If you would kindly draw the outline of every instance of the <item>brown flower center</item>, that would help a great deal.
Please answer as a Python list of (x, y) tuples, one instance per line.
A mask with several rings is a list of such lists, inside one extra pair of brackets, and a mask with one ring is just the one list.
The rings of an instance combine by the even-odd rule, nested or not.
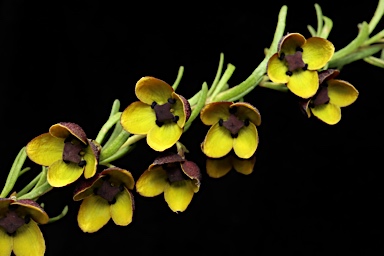
[(168, 178), (169, 182), (172, 183), (185, 180), (185, 175), (181, 168), (180, 163), (169, 163), (163, 165), (163, 169), (166, 171)]
[(173, 113), (173, 110), (172, 105), (174, 105), (176, 101), (174, 100), (176, 99), (169, 98), (167, 103), (160, 105), (155, 102), (153, 102), (151, 106), (154, 110), (156, 115), (156, 124), (160, 127), (166, 122), (173, 121), (171, 122), (176, 122), (179, 120), (179, 116), (175, 116)]
[(326, 83), (322, 83), (324, 84), (320, 85), (319, 89), (315, 95), (313, 97), (310, 103), (310, 107), (314, 107), (320, 105), (329, 103), (330, 97), (329, 99), (328, 92), (328, 88)]
[(230, 131), (232, 137), (235, 138), (238, 136), (238, 133), (242, 127), (250, 125), (249, 124), (249, 120), (240, 120), (235, 114), (237, 110), (236, 107), (233, 107), (229, 109), (230, 115), (227, 121), (226, 119), (225, 121), (221, 119), (219, 120), (219, 124), (220, 126), (224, 126), (228, 131)]
[(69, 136), (64, 142), (64, 148), (62, 157), (64, 162), (68, 163), (70, 162), (75, 163), (82, 167), (86, 165), (86, 161), (83, 159), (84, 153), (85, 155), (84, 148), (87, 146), (84, 144), (76, 138), (72, 136)]
[(0, 226), (4, 228), (9, 235), (13, 235), (16, 230), (22, 226), (30, 221), (30, 217), (29, 216), (21, 217), (17, 214), (16, 209), (16, 208), (18, 208), (11, 205), (9, 207), (9, 211), (6, 212), (5, 216), (1, 217), (0, 220)]
[(116, 198), (117, 194), (118, 194), (124, 190), (124, 186), (123, 184), (117, 185), (111, 182), (110, 181), (108, 176), (102, 177), (103, 181), (100, 187), (99, 187), (94, 190), (94, 194), (98, 195), (105, 199), (106, 200), (111, 204), (113, 204), (116, 202)]
[(290, 55), (286, 55), (283, 53), (281, 53), (279, 58), (282, 60), (285, 60), (288, 66), (288, 71), (285, 73), (290, 76), (294, 73), (292, 72), (300, 69), (306, 70), (308, 66), (309, 65), (303, 62), (302, 55), (303, 49), (299, 47), (297, 47), (295, 53)]

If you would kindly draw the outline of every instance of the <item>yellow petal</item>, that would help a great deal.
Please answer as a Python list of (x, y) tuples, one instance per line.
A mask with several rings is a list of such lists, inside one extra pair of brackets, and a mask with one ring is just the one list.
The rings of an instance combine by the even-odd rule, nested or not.
[(225, 176), (232, 168), (231, 157), (230, 159), (229, 155), (222, 158), (207, 158), (206, 163), (206, 169), (208, 176), (212, 177), (213, 178), (219, 178)]
[(95, 156), (91, 146), (88, 145), (86, 149), (85, 150), (84, 161), (85, 159), (86, 163), (84, 170), (84, 176), (86, 179), (90, 178), (94, 176), (96, 172), (98, 163), (97, 160), (96, 156)]
[(304, 63), (308, 64), (308, 70), (317, 70), (325, 66), (328, 61), (330, 60), (334, 53), (335, 49), (333, 44), (329, 41), (323, 38), (317, 37), (312, 37), (307, 39), (306, 43), (302, 47), (303, 51), (302, 58)]
[(66, 163), (62, 161), (57, 161), (51, 165), (48, 169), (47, 174), (47, 180), (49, 184), (53, 187), (62, 187), (74, 182), (75, 181), (80, 177), (83, 172), (83, 168), (74, 163)]
[(341, 108), (331, 103), (327, 103), (329, 104), (324, 104), (316, 106), (315, 108), (311, 108), (311, 110), (314, 116), (315, 116), (324, 122), (328, 124), (333, 125), (339, 122), (341, 118)]
[(230, 102), (213, 102), (208, 104), (203, 107), (200, 113), (200, 118), (202, 122), (206, 125), (212, 125), (218, 122), (220, 119), (227, 120), (230, 114), (229, 111), (229, 107), (234, 103)]
[(148, 170), (144, 171), (137, 181), (136, 184), (136, 191), (141, 195), (147, 197), (153, 197), (158, 195), (164, 192), (165, 187), (168, 185), (168, 178), (166, 173), (164, 169), (163, 169), (159, 166), (155, 166), (157, 167), (153, 167), (150, 171)]
[(302, 98), (308, 98), (314, 95), (317, 91), (319, 87), (318, 75), (317, 71), (305, 70), (298, 70), (300, 71), (295, 71), (291, 77), (287, 85), (287, 86), (291, 92)]
[(205, 155), (209, 157), (215, 158), (219, 158), (224, 156), (228, 154), (231, 150), (233, 145), (233, 139), (230, 134), (230, 133), (225, 127), (221, 126), (217, 123), (216, 123), (209, 129), (206, 135), (202, 145), (202, 149)]
[(235, 156), (232, 156), (232, 162), (233, 166), (236, 171), (245, 175), (248, 175), (252, 173), (254, 169), (253, 169), (255, 164), (256, 158), (257, 157), (253, 156), (250, 158), (246, 159), (242, 159)]
[(42, 233), (36, 222), (30, 219), (30, 222), (20, 227), (16, 232), (13, 239), (13, 250), (16, 256), (43, 256), (46, 250), (45, 241)]
[(172, 87), (166, 82), (156, 78), (147, 76), (148, 77), (142, 77), (136, 84), (135, 91), (137, 98), (142, 102), (151, 105), (155, 101), (156, 103), (161, 105), (167, 102), (167, 101), (171, 96), (173, 91), (174, 91)]
[(328, 95), (330, 99), (330, 103), (334, 104), (340, 107), (344, 107), (349, 105), (356, 101), (358, 97), (358, 92), (356, 88), (351, 84), (345, 81), (341, 80), (332, 79), (327, 81), (328, 87)]
[(286, 73), (288, 70), (288, 66), (285, 64), (286, 63), (278, 58), (278, 53), (274, 53), (276, 54), (272, 55), (268, 62), (267, 67), (267, 74), (270, 80), (276, 83), (286, 83), (288, 82), (290, 78)]
[(45, 133), (36, 137), (29, 142), (26, 147), (26, 152), (29, 158), (34, 162), (40, 165), (47, 166), (51, 165), (54, 162), (62, 158), (64, 147), (64, 139), (54, 137), (48, 133)]
[(4, 228), (0, 227), (0, 256), (7, 256), (11, 255), (13, 247), (13, 237), (8, 235), (5, 230)]
[(306, 42), (306, 40), (304, 36), (298, 33), (290, 33), (288, 34), (282, 38), (282, 40), (280, 43), (280, 47), (279, 52), (283, 52), (286, 55), (290, 55), (295, 53), (297, 48), (298, 47), (302, 47)]
[(152, 127), (156, 125), (155, 120), (156, 122), (156, 118), (155, 111), (151, 107), (151, 106), (141, 102), (137, 101), (132, 103), (122, 112), (121, 117), (121, 124), (124, 129), (133, 134), (147, 134)]
[(175, 100), (175, 102), (172, 107), (174, 116), (178, 116), (179, 118), (177, 122), (177, 123), (181, 128), (184, 127), (186, 120), (186, 106), (184, 106), (184, 104), (183, 100), (181, 96), (175, 93), (172, 93), (172, 96)]
[(261, 117), (258, 109), (252, 105), (248, 103), (244, 102), (237, 102), (232, 105), (232, 107), (235, 106), (237, 107), (236, 115), (240, 120), (244, 120), (248, 119), (251, 122), (258, 126), (259, 125), (261, 124)]
[(131, 195), (127, 189), (126, 187), (123, 191), (116, 196), (116, 202), (110, 206), (111, 215), (112, 219), (116, 225), (125, 226), (131, 223), (132, 222), (133, 212), (133, 198), (131, 198)]
[(97, 231), (107, 224), (110, 218), (111, 218), (110, 213), (110, 205), (106, 200), (99, 196), (91, 195), (83, 200), (80, 206), (77, 217), (78, 224), (81, 230), (84, 232), (92, 233)]
[(175, 182), (171, 184), (165, 189), (164, 194), (165, 201), (167, 202), (170, 209), (174, 212), (182, 212), (186, 210), (192, 199), (194, 194), (194, 187), (191, 180), (185, 180), (183, 181)]
[(165, 123), (160, 127), (156, 125), (148, 132), (147, 137), (147, 144), (153, 149), (157, 151), (163, 151), (173, 146), (180, 138), (183, 132), (183, 129), (179, 127), (176, 123), (172, 122), (168, 123)]
[(118, 187), (120, 184), (124, 184), (125, 187), (132, 190), (134, 187), (135, 182), (133, 177), (131, 173), (128, 171), (124, 169), (116, 167), (110, 167), (110, 168), (103, 170), (102, 174), (108, 175), (110, 176), (109, 180), (110, 182), (116, 184)]
[(238, 137), (233, 139), (233, 148), (236, 155), (241, 158), (245, 158), (246, 159), (251, 157), (255, 152), (257, 148), (258, 144), (258, 133), (255, 125), (251, 122), (250, 122), (248, 126), (244, 126), (238, 133)]

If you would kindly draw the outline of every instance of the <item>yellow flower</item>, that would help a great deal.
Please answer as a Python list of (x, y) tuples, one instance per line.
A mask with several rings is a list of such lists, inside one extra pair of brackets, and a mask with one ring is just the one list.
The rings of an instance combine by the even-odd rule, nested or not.
[(335, 50), (333, 44), (329, 41), (320, 37), (311, 37), (307, 39), (299, 33), (289, 33), (280, 40), (278, 48), (278, 52), (271, 56), (267, 65), (267, 73), (270, 80), (276, 83), (286, 83), (289, 90), (293, 93), (302, 98), (308, 98), (314, 95), (318, 89), (319, 86), (318, 75), (317, 71), (326, 65), (333, 55)]
[(110, 167), (98, 173), (92, 178), (87, 180), (85, 179), (78, 183), (78, 186), (75, 191), (73, 199), (77, 201), (83, 200), (80, 206), (77, 218), (78, 224), (83, 232), (93, 233), (102, 228), (112, 218), (115, 224), (121, 226), (126, 226), (132, 222), (134, 207), (134, 198), (130, 190), (134, 189), (134, 179), (129, 171), (116, 167)]
[(29, 158), (34, 162), (43, 166), (48, 166), (47, 176), (47, 180), (52, 187), (62, 187), (74, 182), (84, 173), (84, 178), (91, 178), (95, 173), (97, 168), (100, 146), (93, 141), (87, 138), (86, 134), (80, 126), (74, 123), (66, 122), (61, 122), (51, 126), (48, 132), (36, 137), (29, 142), (26, 147), (26, 151)]
[(345, 107), (350, 105), (355, 102), (358, 97), (358, 90), (351, 84), (347, 82), (342, 80), (334, 79), (340, 72), (337, 70), (332, 69), (328, 69), (319, 73), (319, 80), (320, 86), (318, 92), (311, 98), (301, 104), (308, 117), (310, 117), (311, 113), (320, 120), (328, 124), (333, 125), (338, 123), (341, 119), (341, 107)]
[(224, 176), (228, 173), (233, 169), (237, 172), (242, 174), (247, 175), (251, 174), (256, 161), (256, 156), (254, 155), (247, 159), (243, 159), (238, 157), (234, 154), (229, 153), (229, 154), (221, 158), (207, 158), (206, 163), (206, 170), (209, 177), (215, 178), (219, 178)]
[(121, 126), (131, 134), (147, 135), (146, 139), (149, 146), (156, 151), (163, 151), (174, 145), (182, 135), (184, 126), (190, 115), (191, 110), (189, 102), (182, 96), (174, 92), (173, 88), (165, 82), (159, 79), (152, 77), (142, 77), (137, 83), (135, 89), (136, 96), (140, 100), (130, 104), (122, 113), (121, 118)]
[(200, 187), (201, 175), (199, 167), (194, 162), (186, 160), (176, 153), (169, 153), (167, 152), (158, 157), (139, 178), (136, 184), (136, 191), (141, 195), (147, 197), (153, 197), (164, 193), (164, 197), (170, 209), (174, 212), (182, 212), (186, 210), (192, 199), (194, 194), (198, 192)]
[(48, 224), (49, 218), (45, 211), (33, 200), (27, 199), (16, 200), (11, 198), (0, 198), (0, 255), (4, 256), (11, 255), (12, 251), (18, 256), (43, 256), (46, 250), (45, 241), (38, 224)]
[(200, 112), (200, 117), (203, 123), (211, 126), (201, 146), (201, 148), (205, 155), (212, 158), (219, 158), (225, 156), (233, 149), (235, 153), (238, 157), (246, 159), (251, 157), (255, 152), (257, 148), (259, 139), (258, 136), (257, 126), (261, 124), (261, 117), (259, 112), (255, 107), (248, 103), (242, 102), (232, 103), (234, 102), (214, 102), (206, 105)]

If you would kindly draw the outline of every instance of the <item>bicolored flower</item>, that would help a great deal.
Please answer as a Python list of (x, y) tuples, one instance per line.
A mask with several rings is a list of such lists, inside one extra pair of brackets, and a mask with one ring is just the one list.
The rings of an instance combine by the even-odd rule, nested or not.
[(135, 89), (135, 93), (139, 101), (133, 102), (122, 112), (121, 119), (121, 124), (123, 128), (132, 134), (146, 135), (146, 139), (149, 146), (156, 151), (163, 151), (174, 145), (179, 139), (183, 132), (184, 126), (190, 115), (191, 111), (189, 102), (182, 96), (176, 93), (170, 85), (159, 79), (152, 77), (142, 77), (137, 83)]
[(153, 197), (164, 193), (164, 197), (170, 209), (174, 212), (182, 212), (186, 210), (192, 199), (194, 194), (198, 192), (200, 187), (201, 175), (199, 167), (193, 162), (187, 160), (175, 153), (166, 152), (154, 160), (154, 161), (149, 167), (138, 179), (136, 185), (136, 191), (141, 195), (147, 197)]
[(334, 45), (329, 41), (320, 37), (311, 37), (307, 39), (302, 35), (298, 33), (289, 33), (280, 40), (278, 47), (278, 52), (271, 56), (267, 65), (267, 73), (270, 80), (276, 83), (285, 83), (291, 92), (302, 98), (308, 98), (313, 96), (317, 92), (319, 85), (317, 70), (323, 68), (333, 55), (335, 50)]
[(337, 123), (341, 120), (341, 107), (345, 107), (350, 105), (355, 102), (358, 97), (358, 90), (351, 84), (347, 82), (342, 80), (334, 79), (340, 72), (334, 69), (329, 69), (319, 73), (319, 80), (320, 86), (318, 92), (311, 98), (307, 100), (302, 102), (301, 106), (309, 118), (312, 114), (319, 119), (328, 124), (333, 125)]
[(207, 158), (206, 163), (206, 170), (209, 177), (216, 178), (220, 178), (226, 175), (229, 171), (234, 170), (239, 173), (246, 175), (252, 174), (256, 160), (256, 156), (254, 155), (248, 159), (244, 159), (240, 158), (234, 154), (231, 153), (221, 158)]
[(89, 178), (95, 175), (97, 167), (100, 150), (100, 146), (92, 140), (88, 139), (82, 128), (78, 124), (67, 122), (61, 122), (51, 126), (48, 133), (45, 133), (36, 137), (29, 142), (26, 147), (26, 151), (29, 158), (34, 162), (43, 166), (48, 166), (47, 176), (47, 180), (52, 187), (62, 187), (74, 182), (84, 173), (84, 178)]
[(10, 198), (0, 198), (0, 255), (4, 256), (8, 255), (10, 256), (12, 252), (18, 256), (44, 256), (46, 248), (44, 237), (38, 225), (48, 223), (49, 217), (40, 205), (34, 201), (29, 199), (23, 199), (17, 200)]
[(251, 157), (255, 152), (257, 148), (259, 140), (258, 133), (256, 126), (261, 125), (261, 117), (259, 112), (255, 107), (248, 103), (244, 102), (212, 102), (203, 107), (200, 113), (200, 117), (203, 123), (211, 126), (204, 139), (201, 148), (205, 155), (212, 158), (220, 158), (228, 154), (233, 149), (235, 153), (238, 157), (246, 159)]
[(95, 176), (90, 179), (85, 179), (80, 181), (75, 191), (73, 199), (77, 201), (83, 200), (80, 206), (77, 218), (78, 224), (81, 230), (84, 232), (92, 233), (97, 231), (107, 224), (111, 218), (115, 224), (121, 226), (126, 226), (132, 222), (134, 207), (134, 198), (130, 190), (134, 189), (134, 179), (129, 171), (116, 167), (111, 167), (98, 172)]

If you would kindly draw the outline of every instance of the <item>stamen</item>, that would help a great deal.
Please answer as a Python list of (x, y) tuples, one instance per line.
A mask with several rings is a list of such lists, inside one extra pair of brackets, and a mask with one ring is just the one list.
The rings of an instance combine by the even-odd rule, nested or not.
[(175, 123), (179, 120), (179, 116), (175, 116), (174, 115), (173, 120)]
[(223, 126), (223, 121), (224, 123), (223, 119), (220, 119), (218, 123), (219, 123), (219, 126)]
[(78, 164), (79, 167), (84, 167), (86, 164), (86, 160), (81, 160)]
[(177, 101), (176, 100), (172, 98), (169, 98), (168, 101), (168, 103), (173, 104)]
[(31, 219), (29, 215), (26, 215), (24, 218), (25, 224), (28, 224), (29, 223)]
[(286, 75), (291, 76), (292, 76), (293, 72), (292, 71), (288, 71), (287, 70)]
[(154, 109), (154, 107), (158, 104), (154, 101), (151, 105), (151, 108)]
[(233, 138), (237, 138), (238, 137), (238, 133), (234, 134), (231, 133), (231, 137)]
[(281, 60), (284, 60), (285, 56), (285, 53), (282, 52), (278, 58)]
[(157, 120), (155, 121), (157, 126), (161, 127), (163, 124), (163, 122), (161, 122)]
[(308, 64), (304, 64), (306, 65), (302, 68), (304, 71), (307, 70), (308, 66)]
[(113, 198), (112, 200), (108, 202), (110, 205), (117, 203), (116, 202), (116, 198)]
[(237, 111), (237, 107), (232, 107), (230, 108), (229, 109), (229, 113), (231, 114), (235, 114)]
[(296, 47), (296, 51), (304, 52), (302, 51), (304, 50), (300, 47)]
[(122, 184), (120, 184), (119, 187), (120, 192), (124, 191), (124, 185)]
[(248, 126), (250, 122), (249, 123), (249, 119), (245, 119), (247, 120), (244, 120), (244, 126)]

